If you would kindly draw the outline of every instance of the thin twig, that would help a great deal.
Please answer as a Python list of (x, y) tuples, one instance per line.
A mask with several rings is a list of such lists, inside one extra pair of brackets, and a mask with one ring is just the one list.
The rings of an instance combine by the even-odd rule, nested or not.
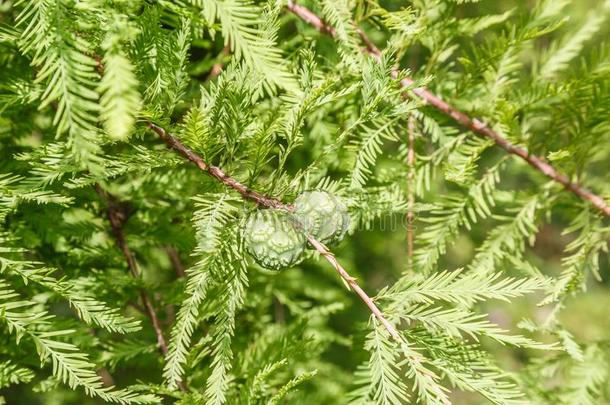
[(179, 278), (185, 277), (185, 272), (184, 267), (181, 260), (178, 252), (174, 246), (169, 245), (165, 247), (166, 252), (174, 270)]
[(102, 381), (104, 387), (114, 387), (115, 385), (114, 379), (110, 373), (107, 368), (103, 367), (97, 370), (97, 374), (101, 377)]
[(411, 114), (408, 120), (408, 129), (407, 158), (408, 174), (407, 181), (408, 185), (407, 229), (407, 245), (408, 267), (411, 271), (413, 263), (414, 241), (414, 231), (413, 227), (414, 217), (414, 183), (415, 173), (414, 169), (415, 163), (414, 140), (415, 136), (415, 117)]
[(218, 57), (216, 63), (214, 63), (211, 69), (205, 79), (206, 82), (214, 79), (221, 73), (224, 66), (225, 65), (224, 60), (230, 53), (230, 48), (227, 44), (223, 49), (221, 53)]
[(193, 163), (203, 171), (208, 173), (219, 181), (231, 188), (239, 192), (243, 197), (254, 201), (263, 206), (275, 208), (289, 209), (292, 207), (276, 199), (271, 198), (250, 189), (233, 178), (224, 173), (220, 168), (206, 163), (202, 158), (184, 145), (174, 137), (169, 134), (162, 128), (154, 124), (149, 122), (148, 127), (158, 134), (161, 139), (171, 148)]
[[(97, 370), (97, 373), (100, 377), (102, 381), (103, 386), (106, 387), (113, 387), (116, 385), (112, 376), (108, 369), (106, 367), (102, 367)], [(92, 328), (88, 330), (90, 335), (95, 337), (97, 335), (97, 331)]]
[(274, 307), (275, 318), (275, 322), (281, 324), (285, 323), (285, 313), (284, 306), (281, 301), (276, 297), (278, 296), (273, 296), (272, 300)]
[[(116, 241), (127, 262), (131, 274), (136, 279), (140, 277), (140, 271), (134, 256), (127, 243), (123, 230), (123, 226), (129, 216), (125, 205), (120, 203), (116, 198), (106, 191), (97, 183), (94, 188), (107, 205), (107, 215)], [(157, 338), (157, 343), (160, 350), (164, 356), (167, 355), (168, 347), (164, 338), (161, 326), (154, 307), (150, 298), (144, 289), (140, 289), (140, 297), (144, 305), (147, 314), (150, 319)]]
[[(570, 180), (565, 174), (559, 172), (542, 158), (531, 154), (524, 149), (511, 143), (495, 131), (490, 128), (483, 122), (475, 118), (471, 118), (466, 114), (450, 105), (424, 87), (411, 88), (415, 83), (412, 78), (406, 77), (400, 80), (401, 86), (407, 88), (424, 101), (469, 130), (481, 136), (491, 139), (500, 147), (509, 153), (517, 156), (524, 160), (530, 165), (565, 188), (584, 200), (588, 201), (605, 215), (610, 217), (610, 207), (601, 196), (595, 194), (579, 184)], [(287, 9), (309, 24), (315, 27), (318, 31), (334, 36), (335, 32), (334, 28), (326, 23), (318, 16), (310, 10), (289, 0), (287, 5)], [(381, 57), (381, 53), (361, 28), (355, 27), (366, 46), (363, 51), (378, 59)], [(398, 71), (393, 69), (392, 74), (394, 78), (398, 78)]]
[[(148, 123), (149, 128), (156, 132), (159, 136), (168, 146), (176, 151), (194, 164), (203, 171), (208, 173), (219, 181), (241, 194), (243, 198), (248, 199), (268, 208), (277, 208), (291, 211), (294, 206), (286, 204), (277, 199), (263, 195), (255, 191), (249, 189), (241, 183), (225, 174), (220, 168), (208, 164), (199, 156), (162, 128), (152, 123)], [(386, 328), (393, 338), (400, 342), (400, 337), (397, 331), (391, 323), (387, 321), (383, 314), (373, 301), (357, 283), (355, 278), (349, 275), (345, 269), (340, 265), (333, 254), (322, 244), (310, 235), (307, 236), (309, 242), (333, 267), (341, 277), (345, 280), (372, 312)]]
[[(184, 278), (186, 275), (183, 265), (178, 252), (174, 246), (168, 245), (165, 246), (165, 250), (172, 266), (178, 278)], [(172, 304), (168, 304), (165, 309), (166, 315), (166, 325), (173, 325), (175, 321), (175, 314), (176, 316), (175, 306)]]
[(375, 315), (388, 331), (395, 340), (400, 341), (400, 337), (397, 331), (391, 323), (387, 321), (380, 310), (373, 301), (356, 282), (356, 279), (349, 275), (336, 259), (333, 253), (328, 250), (325, 246), (310, 235), (308, 235), (307, 238), (309, 242), (318, 252), (324, 256), (327, 260), (335, 269), (338, 273), (349, 285), (353, 290), (369, 308), (374, 315)]

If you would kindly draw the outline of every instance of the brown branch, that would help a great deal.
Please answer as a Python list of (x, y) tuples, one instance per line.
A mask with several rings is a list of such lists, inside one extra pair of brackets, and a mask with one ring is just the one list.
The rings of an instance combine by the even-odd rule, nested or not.
[(107, 368), (103, 367), (98, 370), (97, 371), (98, 376), (99, 375), (102, 380), (102, 383), (104, 387), (114, 387), (115, 385), (114, 379), (110, 373)]
[[(105, 367), (101, 367), (96, 372), (101, 379), (104, 387), (113, 387), (116, 385), (112, 376), (108, 369)], [(89, 328), (89, 334), (94, 337), (97, 335), (97, 331), (95, 329), (91, 328), (90, 330)]]
[[(578, 183), (571, 181), (566, 175), (559, 172), (542, 158), (531, 154), (524, 149), (511, 143), (495, 131), (490, 128), (483, 122), (475, 118), (471, 118), (466, 114), (450, 105), (424, 87), (418, 87), (410, 90), (421, 99), (472, 132), (492, 140), (500, 147), (509, 153), (517, 156), (524, 160), (530, 165), (565, 188), (584, 200), (588, 201), (605, 215), (610, 217), (610, 207), (600, 196), (593, 193)], [(317, 15), (305, 7), (296, 4), (291, 0), (287, 4), (287, 9), (309, 24), (315, 27), (318, 31), (334, 36), (335, 32), (334, 28), (326, 23)], [(356, 28), (366, 47), (364, 51), (378, 59), (382, 56), (378, 49), (360, 28)], [(414, 79), (407, 77), (400, 80), (402, 87), (409, 88), (414, 85)], [(392, 74), (393, 78), (398, 78), (398, 71), (394, 70)]]
[[(182, 278), (187, 277), (179, 254), (176, 248), (171, 245), (165, 246), (165, 250), (172, 266), (178, 278)], [(165, 306), (166, 318), (165, 325), (174, 325), (176, 313), (174, 304), (169, 304)]]
[(181, 260), (178, 252), (174, 246), (169, 245), (165, 247), (166, 252), (174, 270), (179, 278), (185, 277), (185, 272), (184, 267)]
[(275, 322), (281, 324), (285, 323), (285, 313), (284, 306), (281, 302), (277, 297), (278, 296), (273, 296), (272, 300), (274, 307), (275, 318)]
[(333, 253), (328, 250), (325, 246), (310, 235), (308, 235), (307, 238), (309, 242), (318, 252), (324, 256), (327, 260), (335, 269), (338, 273), (349, 285), (385, 327), (393, 338), (400, 342), (400, 337), (397, 331), (391, 323), (387, 321), (380, 310), (373, 301), (360, 286), (356, 283), (356, 279), (349, 275), (336, 259)]
[[(126, 260), (131, 274), (136, 279), (140, 277), (140, 271), (134, 256), (128, 245), (123, 231), (123, 227), (129, 216), (128, 207), (102, 188), (98, 183), (95, 186), (96, 191), (107, 204), (107, 216), (111, 225), (112, 231), (118, 246)], [(163, 355), (167, 355), (168, 349), (159, 320), (152, 302), (146, 291), (140, 288), (140, 297), (143, 303), (147, 315), (150, 319), (157, 338), (157, 343), (160, 350)]]
[(252, 200), (258, 204), (266, 207), (286, 209), (290, 209), (292, 207), (276, 199), (271, 198), (250, 189), (233, 178), (224, 173), (220, 168), (206, 163), (203, 159), (168, 133), (162, 128), (154, 124), (149, 122), (148, 127), (158, 134), (161, 139), (163, 139), (168, 146), (196, 165), (197, 167), (206, 172), (224, 184), (240, 193), (244, 198)]
[(206, 82), (214, 79), (221, 73), (224, 66), (225, 65), (224, 60), (230, 53), (230, 48), (227, 44), (223, 49), (221, 53), (218, 57), (216, 63), (214, 63), (211, 69), (205, 79)]
[(411, 114), (408, 120), (408, 145), (407, 156), (408, 176), (407, 180), (408, 184), (407, 233), (407, 253), (408, 267), (412, 270), (414, 246), (414, 235), (413, 228), (414, 214), (413, 210), (414, 204), (414, 179), (415, 173), (414, 169), (415, 163), (414, 140), (415, 136), (415, 117)]
[[(251, 200), (262, 206), (269, 208), (277, 208), (292, 211), (293, 205), (286, 204), (277, 199), (263, 195), (253, 190), (248, 189), (247, 187), (227, 175), (219, 168), (208, 164), (199, 156), (162, 128), (154, 124), (149, 122), (148, 125), (171, 148), (193, 163), (200, 169), (206, 172), (224, 184), (240, 193), (243, 198)], [(349, 285), (385, 327), (394, 339), (401, 340), (397, 331), (391, 323), (387, 321), (380, 310), (366, 293), (338, 262), (333, 254), (322, 244), (310, 235), (307, 236), (309, 242), (333, 267), (337, 272)]]
[(325, 23), (322, 19), (310, 10), (303, 6), (297, 4), (292, 0), (288, 0), (287, 9), (312, 26), (322, 33), (328, 34), (334, 37), (336, 34), (334, 27)]

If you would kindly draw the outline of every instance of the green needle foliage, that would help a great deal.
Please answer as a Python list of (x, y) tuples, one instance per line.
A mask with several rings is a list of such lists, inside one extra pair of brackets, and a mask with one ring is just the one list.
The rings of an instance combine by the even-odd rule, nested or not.
[[(602, 404), (610, 402), (609, 219), (598, 206), (610, 203), (610, 2), (606, 0), (411, 0), (304, 0), (300, 2), (267, 0), (0, 0), (0, 403), (125, 404), (154, 403), (203, 404)], [(282, 201), (288, 210), (301, 192), (325, 190), (346, 204), (350, 217), (348, 234), (329, 252), (305, 248), (293, 267), (270, 271), (254, 263), (245, 246), (244, 224), (256, 211)], [(484, 122), (500, 139), (481, 138), (478, 121), (466, 129), (462, 115), (420, 98), (422, 86), (471, 118)], [(362, 304), (353, 280), (371, 297)], [(334, 258), (351, 276), (336, 273)], [(575, 185), (564, 189), (559, 172)]]

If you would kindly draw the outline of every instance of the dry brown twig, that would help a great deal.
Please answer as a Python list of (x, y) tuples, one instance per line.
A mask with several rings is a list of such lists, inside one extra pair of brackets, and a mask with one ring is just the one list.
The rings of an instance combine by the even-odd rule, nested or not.
[(166, 252), (169, 259), (175, 272), (176, 272), (177, 277), (182, 278), (186, 276), (184, 266), (181, 261), (180, 256), (176, 248), (170, 245), (165, 247)]
[(177, 139), (171, 135), (162, 128), (154, 124), (149, 122), (148, 127), (157, 133), (158, 136), (171, 148), (177, 151), (184, 157), (196, 165), (200, 169), (208, 173), (222, 183), (237, 191), (245, 198), (255, 201), (260, 205), (273, 208), (290, 209), (289, 205), (285, 204), (278, 200), (268, 197), (257, 192), (240, 183), (223, 172), (223, 170), (216, 166), (210, 165), (203, 160), (204, 159), (188, 148)]
[[(168, 146), (193, 163), (200, 169), (224, 184), (240, 193), (243, 198), (251, 200), (262, 206), (269, 208), (283, 209), (290, 211), (293, 209), (292, 205), (284, 203), (277, 199), (265, 196), (255, 191), (250, 189), (225, 173), (218, 167), (208, 164), (198, 155), (187, 147), (161, 127), (149, 122), (148, 127), (154, 131)], [(325, 246), (310, 235), (307, 236), (309, 242), (333, 267), (337, 272), (360, 298), (383, 325), (394, 339), (400, 341), (400, 335), (393, 325), (386, 319), (381, 311), (374, 302), (357, 283), (355, 278), (349, 275), (345, 269), (338, 262), (333, 253), (328, 250)]]
[[(107, 205), (107, 216), (111, 226), (117, 245), (123, 254), (127, 262), (129, 270), (132, 275), (136, 279), (140, 277), (140, 270), (133, 254), (127, 243), (123, 230), (123, 227), (129, 216), (127, 205), (121, 202), (114, 196), (109, 193), (96, 183), (95, 189), (98, 194)], [(164, 337), (162, 327), (151, 299), (148, 294), (144, 289), (140, 289), (140, 297), (144, 306), (144, 312), (150, 320), (157, 339), (157, 345), (162, 355), (166, 358), (168, 351), (168, 346)], [(186, 391), (186, 386), (184, 382), (180, 382), (179, 387), (182, 391)]]
[[(480, 120), (471, 117), (447, 103), (424, 87), (411, 88), (415, 83), (412, 78), (407, 77), (400, 80), (401, 86), (407, 89), (424, 101), (472, 132), (492, 140), (500, 147), (509, 153), (518, 156), (534, 168), (561, 185), (566, 189), (582, 199), (588, 201), (606, 216), (610, 216), (610, 207), (601, 196), (595, 194), (576, 182), (572, 182), (566, 175), (558, 171), (541, 157), (531, 154), (521, 147), (514, 145)], [(287, 6), (288, 10), (323, 33), (335, 36), (335, 31), (333, 27), (327, 24), (318, 16), (310, 10), (289, 0)], [(381, 58), (381, 52), (360, 27), (355, 27), (365, 45), (364, 51), (377, 59)], [(398, 78), (398, 71), (393, 69), (392, 74), (394, 78)]]
[[(140, 270), (133, 254), (127, 243), (123, 230), (123, 226), (128, 218), (128, 211), (126, 206), (105, 190), (97, 183), (95, 186), (96, 191), (105, 202), (107, 206), (107, 216), (111, 226), (117, 245), (123, 254), (127, 262), (131, 274), (136, 279), (140, 277)], [(140, 289), (140, 297), (144, 306), (147, 315), (150, 319), (157, 338), (157, 344), (163, 356), (167, 355), (168, 349), (156, 311), (150, 298), (145, 290)]]
[[(182, 278), (186, 277), (185, 269), (180, 258), (179, 252), (177, 250), (174, 246), (169, 245), (165, 247), (165, 251), (173, 269), (175, 271), (177, 278)], [(166, 325), (172, 325), (175, 321), (176, 312), (174, 304), (167, 304), (165, 308), (166, 316)]]
[(229, 45), (225, 45), (221, 53), (218, 57), (218, 61), (215, 63), (213, 65), (205, 79), (206, 82), (215, 79), (222, 71), (224, 67), (225, 63), (224, 59), (229, 55), (231, 51)]
[(395, 340), (400, 341), (400, 336), (395, 328), (384, 316), (380, 309), (375, 304), (373, 301), (357, 283), (355, 278), (349, 275), (336, 259), (333, 253), (328, 250), (325, 246), (310, 235), (306, 235), (309, 242), (335, 269), (338, 273), (348, 284), (351, 288), (369, 308), (371, 311), (383, 325)]

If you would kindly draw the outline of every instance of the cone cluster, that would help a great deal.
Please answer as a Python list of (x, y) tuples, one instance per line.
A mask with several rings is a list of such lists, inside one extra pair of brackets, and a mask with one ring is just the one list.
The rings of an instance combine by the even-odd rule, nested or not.
[(307, 246), (307, 234), (311, 235), (317, 240), (327, 245), (336, 244), (342, 240), (349, 226), (349, 215), (346, 207), (340, 199), (327, 191), (306, 191), (299, 195), (293, 204), (295, 208), (293, 212), (275, 209), (258, 210), (251, 214), (247, 220), (244, 229), (244, 240), (247, 251), (258, 264), (265, 268), (272, 270), (279, 270), (293, 266), (302, 260), (303, 254)]

